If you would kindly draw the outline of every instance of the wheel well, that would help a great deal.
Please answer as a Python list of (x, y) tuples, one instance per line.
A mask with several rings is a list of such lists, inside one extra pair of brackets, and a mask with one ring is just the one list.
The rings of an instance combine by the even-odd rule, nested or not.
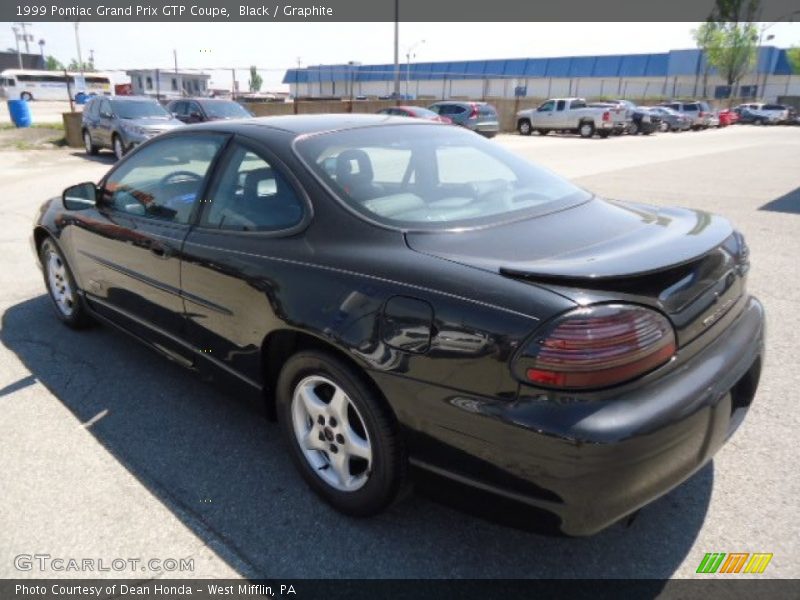
[(41, 249), (42, 244), (47, 237), (51, 237), (49, 232), (45, 228), (41, 227), (36, 227), (33, 233), (34, 241), (38, 256)]
[(391, 409), (380, 389), (361, 364), (360, 364), (344, 351), (329, 342), (309, 334), (298, 331), (285, 329), (272, 332), (267, 336), (262, 344), (261, 352), (265, 385), (265, 403), (267, 415), (270, 420), (276, 420), (275, 397), (275, 384), (284, 365), (293, 355), (299, 352), (309, 350), (315, 350), (328, 353), (354, 368), (361, 376), (363, 381), (386, 406)]
[(517, 120), (517, 125), (522, 124), (520, 123), (526, 122), (530, 124), (530, 119), (527, 117), (522, 117)]

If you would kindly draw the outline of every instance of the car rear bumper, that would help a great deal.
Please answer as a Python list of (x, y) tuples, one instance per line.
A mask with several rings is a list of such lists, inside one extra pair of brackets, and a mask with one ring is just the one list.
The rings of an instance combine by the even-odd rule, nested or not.
[(552, 513), (560, 519), (560, 531), (570, 535), (592, 535), (673, 489), (706, 464), (741, 423), (753, 398), (758, 383), (764, 344), (764, 316), (760, 302), (749, 297), (741, 314), (719, 337), (679, 367), (649, 384), (604, 401), (585, 401), (523, 391), (515, 401), (463, 396), (453, 391), (407, 380), (400, 387), (381, 376), (376, 377), (391, 404), (402, 406), (410, 394), (417, 396), (409, 406), (418, 406), (414, 414), (398, 416), (408, 429), (412, 461), (418, 466)]

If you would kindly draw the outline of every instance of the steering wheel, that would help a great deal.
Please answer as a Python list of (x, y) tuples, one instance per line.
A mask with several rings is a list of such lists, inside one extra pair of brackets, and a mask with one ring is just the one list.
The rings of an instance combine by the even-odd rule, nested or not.
[(186, 170), (179, 170), (166, 175), (159, 181), (159, 186), (165, 186), (171, 183), (176, 183), (180, 180), (191, 181), (199, 183), (203, 180), (202, 176), (196, 173)]

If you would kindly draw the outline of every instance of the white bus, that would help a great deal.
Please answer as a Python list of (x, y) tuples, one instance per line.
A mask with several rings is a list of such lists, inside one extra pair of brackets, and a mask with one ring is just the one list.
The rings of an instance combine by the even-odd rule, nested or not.
[(99, 73), (86, 72), (82, 74), (74, 72), (68, 72), (67, 76), (58, 71), (8, 69), (0, 72), (0, 96), (10, 99), (39, 100), (67, 100), (67, 83), (69, 79), (69, 89), (73, 99), (80, 100), (81, 96), (87, 97), (93, 95), (113, 95), (113, 87), (109, 76)]

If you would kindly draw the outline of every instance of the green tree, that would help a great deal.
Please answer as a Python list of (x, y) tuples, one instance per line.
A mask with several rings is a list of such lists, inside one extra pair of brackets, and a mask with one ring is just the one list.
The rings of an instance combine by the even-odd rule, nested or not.
[[(710, 20), (703, 23), (696, 29), (692, 31), (697, 46), (702, 52), (701, 57), (706, 59), (702, 61), (703, 69), (703, 75), (702, 84), (703, 96), (707, 97), (708, 78), (711, 67), (708, 57), (708, 50), (714, 43), (718, 32), (719, 24)], [(697, 87), (697, 81), (695, 81), (695, 87)]]
[(714, 8), (706, 22), (697, 31), (695, 37), (698, 46), (704, 53), (708, 64), (715, 68), (731, 89), (730, 103), (737, 96), (739, 83), (755, 62), (759, 37), (757, 28), (754, 22), (760, 13), (761, 0), (716, 0)]
[(792, 68), (792, 72), (795, 74), (800, 74), (800, 46), (790, 48), (787, 52), (788, 58)]
[(250, 92), (259, 92), (261, 89), (263, 83), (263, 79), (259, 74), (255, 65), (250, 67), (250, 71), (249, 88)]
[(82, 66), (80, 64), (77, 60), (73, 58), (68, 65), (67, 68), (70, 71), (94, 71), (95, 67), (93, 61), (83, 61)]
[(66, 67), (57, 59), (51, 55), (46, 58), (45, 65), (46, 70), (62, 70)]

